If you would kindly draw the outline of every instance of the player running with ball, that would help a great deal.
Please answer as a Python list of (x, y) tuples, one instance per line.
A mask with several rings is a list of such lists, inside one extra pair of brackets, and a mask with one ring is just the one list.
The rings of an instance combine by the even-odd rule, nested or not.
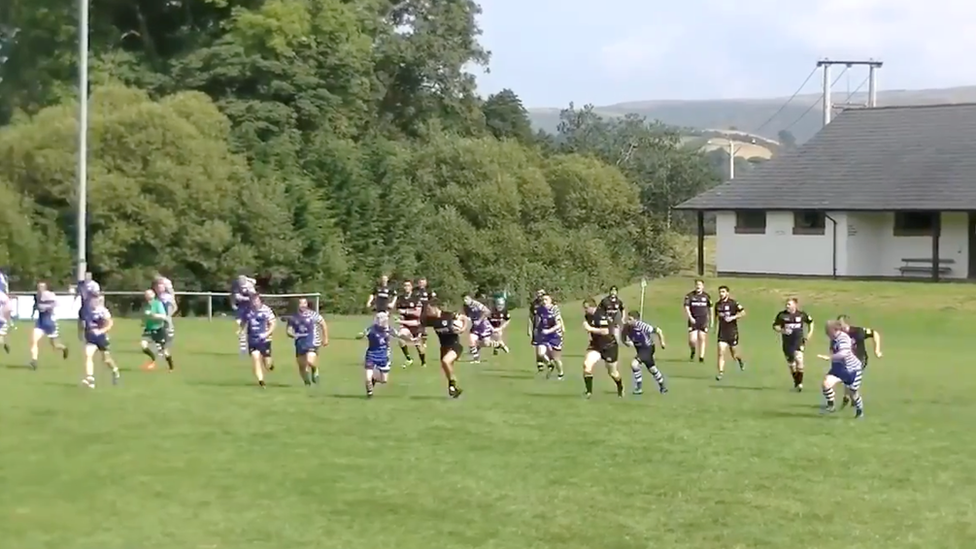
[(860, 419), (864, 415), (862, 398), (860, 392), (863, 374), (862, 369), (863, 365), (854, 352), (852, 339), (849, 334), (844, 331), (842, 323), (835, 320), (827, 321), (826, 332), (831, 344), (829, 355), (818, 355), (818, 357), (831, 363), (830, 370), (823, 380), (822, 389), (825, 400), (824, 413), (831, 413), (836, 410), (835, 403), (836, 398), (834, 388), (839, 383), (843, 384), (855, 408), (855, 418)]
[(103, 363), (111, 371), (113, 385), (118, 383), (120, 379), (119, 370), (110, 353), (109, 346), (109, 332), (114, 324), (111, 314), (104, 305), (104, 296), (94, 297), (85, 320), (85, 366), (86, 376), (83, 380), (83, 385), (95, 389), (94, 364), (94, 356), (96, 352), (100, 353)]

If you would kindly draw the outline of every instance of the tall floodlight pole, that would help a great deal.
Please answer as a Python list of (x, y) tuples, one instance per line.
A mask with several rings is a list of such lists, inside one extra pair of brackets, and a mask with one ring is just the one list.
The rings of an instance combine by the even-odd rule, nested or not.
[(83, 280), (87, 267), (87, 178), (88, 130), (88, 97), (89, 75), (88, 61), (89, 45), (89, 8), (90, 0), (79, 0), (79, 73), (78, 77), (79, 97), (78, 142), (77, 177), (78, 206), (77, 219), (77, 258), (78, 280)]

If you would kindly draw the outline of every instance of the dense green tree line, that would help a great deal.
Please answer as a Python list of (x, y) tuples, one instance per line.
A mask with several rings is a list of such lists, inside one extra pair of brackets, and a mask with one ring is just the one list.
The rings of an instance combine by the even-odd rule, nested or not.
[[(92, 71), (89, 167), (89, 255), (91, 269), (106, 287), (137, 288), (157, 269), (186, 289), (221, 289), (238, 270), (260, 273), (272, 291), (322, 291), (333, 310), (357, 309), (376, 275), (427, 276), (442, 293), (455, 296), (478, 287), (507, 289), (519, 296), (538, 286), (553, 287), (569, 298), (645, 274), (663, 274), (676, 269), (674, 226), (668, 207), (713, 183), (716, 175), (700, 154), (683, 148), (676, 132), (635, 117), (608, 122), (586, 108), (564, 110), (558, 135), (535, 135), (518, 95), (509, 89), (482, 99), (466, 67), (489, 62), (478, 41), (478, 5), (471, 1), (387, 0), (109, 0), (93, 2), (91, 17)], [(0, 124), (0, 258), (25, 284), (40, 277), (65, 282), (72, 278), (71, 258), (76, 245), (76, 14), (73, 4), (52, 0), (11, 0), (0, 7)]]

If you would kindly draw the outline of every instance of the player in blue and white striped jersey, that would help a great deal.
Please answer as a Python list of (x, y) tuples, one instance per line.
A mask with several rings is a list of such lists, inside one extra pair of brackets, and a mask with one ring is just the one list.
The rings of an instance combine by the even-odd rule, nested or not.
[(169, 280), (164, 277), (157, 277), (154, 281), (153, 290), (157, 297), (163, 304), (166, 310), (167, 316), (167, 321), (166, 328), (168, 345), (172, 346), (175, 338), (175, 325), (174, 318), (179, 310), (172, 284)]
[(32, 334), (30, 355), (31, 355), (30, 367), (35, 370), (38, 366), (39, 346), (40, 340), (46, 336), (49, 340), (53, 348), (61, 352), (63, 359), (68, 359), (68, 348), (60, 341), (56, 314), (57, 298), (54, 292), (50, 291), (46, 283), (40, 282), (37, 286), (32, 317), (36, 314), (35, 326)]
[(5, 291), (0, 291), (0, 344), (7, 355), (10, 353), (10, 347), (6, 340), (10, 328), (12, 324), (12, 313), (13, 305), (9, 297)]
[(259, 294), (254, 293), (251, 297), (246, 316), (243, 321), (245, 326), (248, 353), (251, 357), (254, 375), (261, 387), (265, 387), (264, 368), (271, 372), (274, 368), (272, 356), (272, 338), (277, 320), (273, 310), (263, 302)]
[(625, 346), (633, 346), (636, 351), (636, 355), (631, 364), (634, 384), (633, 393), (638, 395), (643, 393), (643, 383), (642, 366), (646, 368), (658, 385), (660, 393), (664, 394), (668, 391), (664, 377), (656, 365), (655, 358), (656, 343), (659, 343), (663, 350), (666, 346), (663, 330), (642, 320), (638, 312), (628, 311), (621, 334), (621, 339)]
[(114, 322), (109, 311), (104, 305), (104, 297), (96, 296), (90, 304), (90, 308), (85, 319), (85, 364), (86, 376), (83, 380), (83, 384), (90, 388), (95, 388), (94, 365), (93, 358), (96, 352), (101, 353), (103, 363), (111, 370), (113, 385), (118, 383), (120, 378), (119, 370), (110, 353), (108, 332), (112, 329)]
[(357, 335), (357, 339), (367, 339), (368, 347), (364, 357), (365, 386), (367, 399), (372, 397), (377, 383), (382, 384), (387, 383), (391, 367), (391, 343), (395, 336), (394, 331), (390, 328), (389, 313), (380, 311), (376, 313), (372, 324), (364, 331)]
[(492, 348), (500, 347), (498, 343), (492, 339), (493, 330), (490, 321), (491, 310), (485, 305), (468, 294), (463, 298), (465, 315), (471, 319), (471, 326), (469, 332), (469, 351), (472, 357), (472, 363), (480, 363), (481, 358), (480, 349), (485, 347)]
[(320, 347), (328, 345), (328, 331), (326, 322), (320, 314), (310, 308), (307, 299), (301, 298), (298, 302), (298, 312), (287, 319), (287, 335), (294, 339), (297, 364), (301, 378), (306, 386), (319, 383), (319, 370), (317, 366), (317, 354)]
[(558, 380), (563, 380), (565, 375), (562, 358), (562, 354), (565, 330), (565, 324), (559, 307), (550, 295), (546, 294), (542, 296), (540, 304), (533, 313), (535, 323), (533, 339), (536, 343), (536, 358), (537, 370), (541, 372), (542, 366), (546, 366), (546, 377), (548, 380), (555, 371)]
[(824, 379), (822, 387), (825, 400), (824, 412), (835, 412), (835, 394), (834, 387), (839, 383), (843, 383), (855, 408), (855, 418), (862, 418), (864, 414), (863, 407), (863, 402), (860, 392), (862, 381), (863, 364), (857, 357), (854, 351), (853, 342), (849, 334), (844, 331), (842, 322), (832, 320), (827, 322), (825, 330), (830, 342), (830, 355), (819, 355), (820, 358), (831, 362), (831, 367)]
[(9, 294), (9, 282), (8, 278), (6, 274), (3, 270), (0, 270), (0, 293)]
[(78, 332), (79, 340), (85, 341), (86, 320), (93, 308), (95, 299), (101, 295), (101, 289), (99, 284), (93, 280), (93, 276), (91, 272), (86, 272), (82, 280), (78, 281), (76, 287), (75, 292), (77, 297), (80, 301), (78, 316)]
[(246, 319), (251, 303), (251, 297), (257, 293), (256, 288), (256, 280), (240, 274), (231, 284), (231, 305), (234, 312), (239, 340), (239, 350), (242, 355), (247, 354), (247, 330)]

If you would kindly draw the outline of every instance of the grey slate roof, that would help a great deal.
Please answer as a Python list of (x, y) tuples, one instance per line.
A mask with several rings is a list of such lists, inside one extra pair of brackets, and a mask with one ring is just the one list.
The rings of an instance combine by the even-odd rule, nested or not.
[(976, 210), (976, 104), (883, 107), (845, 110), (809, 141), (796, 150), (780, 155), (742, 176), (726, 182), (677, 206), (684, 210), (791, 210), (884, 211), (917, 210), (956, 211)]

